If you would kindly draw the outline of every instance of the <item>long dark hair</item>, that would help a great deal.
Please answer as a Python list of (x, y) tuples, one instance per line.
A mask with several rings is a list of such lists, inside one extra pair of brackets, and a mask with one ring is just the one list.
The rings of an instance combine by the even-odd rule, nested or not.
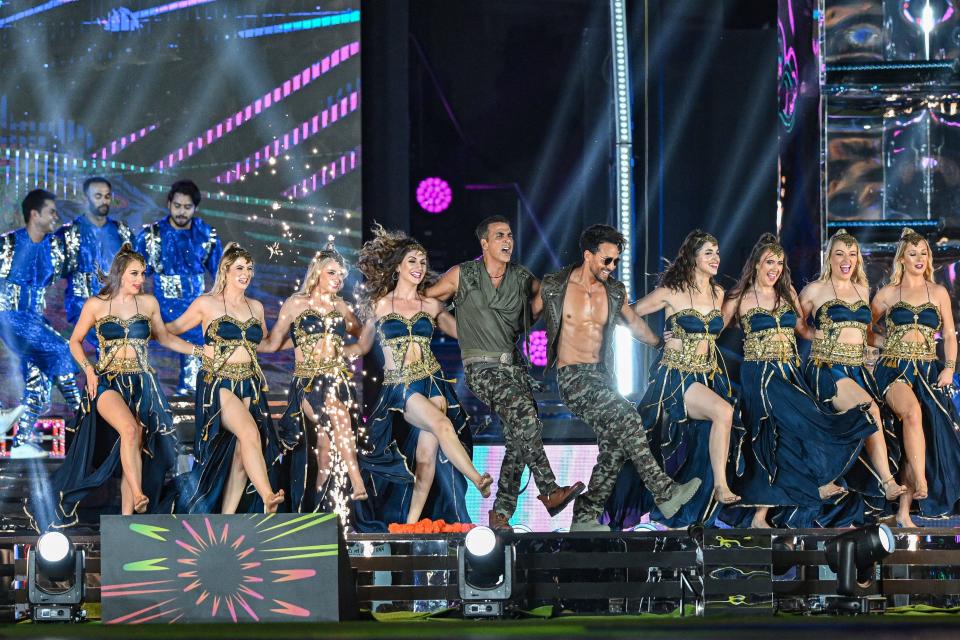
[(102, 285), (97, 297), (107, 300), (115, 297), (120, 292), (121, 278), (131, 261), (136, 261), (145, 267), (146, 263), (144, 256), (134, 250), (130, 243), (124, 243), (115, 256), (112, 262), (108, 273), (104, 274), (103, 272), (98, 270), (97, 276)]
[(784, 250), (777, 237), (771, 233), (763, 233), (752, 248), (750, 255), (742, 270), (741, 274), (737, 283), (726, 295), (727, 300), (741, 297), (746, 291), (755, 286), (757, 267), (765, 253), (770, 252), (779, 257), (783, 257), (784, 261), (782, 273), (773, 287), (777, 298), (775, 308), (779, 306), (782, 300), (786, 300), (793, 310), (799, 313), (798, 309), (794, 306), (791, 275)]
[[(389, 231), (378, 223), (372, 227), (373, 237), (363, 245), (358, 254), (357, 267), (366, 279), (357, 295), (363, 314), (372, 316), (373, 306), (396, 287), (397, 280), (395, 276), (397, 268), (405, 256), (413, 250), (427, 254), (426, 250), (420, 242), (401, 231)], [(429, 261), (428, 269), (417, 288), (419, 295), (425, 295), (425, 290), (437, 280), (437, 275), (429, 270)]]
[[(676, 258), (670, 263), (660, 277), (657, 285), (678, 293), (696, 287), (695, 277), (696, 259), (696, 253), (706, 243), (720, 244), (714, 236), (700, 229), (694, 229), (686, 237), (681, 245)], [(712, 275), (709, 282), (712, 287), (718, 286)]]

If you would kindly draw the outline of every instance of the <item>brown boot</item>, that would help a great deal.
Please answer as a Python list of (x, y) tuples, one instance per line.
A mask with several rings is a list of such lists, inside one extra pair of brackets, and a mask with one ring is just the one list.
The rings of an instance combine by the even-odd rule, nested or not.
[(541, 495), (537, 497), (543, 504), (547, 510), (550, 516), (555, 516), (561, 512), (578, 496), (586, 489), (584, 483), (578, 481), (574, 485), (559, 487), (547, 495)]
[(513, 531), (509, 523), (509, 518), (505, 515), (494, 510), (490, 510), (488, 513), (488, 524), (491, 529), (495, 530), (501, 530), (511, 532)]

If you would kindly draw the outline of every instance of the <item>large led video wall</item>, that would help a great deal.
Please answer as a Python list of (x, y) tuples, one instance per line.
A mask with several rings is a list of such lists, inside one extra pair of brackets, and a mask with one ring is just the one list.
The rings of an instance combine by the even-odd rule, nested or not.
[[(67, 0), (37, 1), (3, 0), (0, 7), (0, 233), (23, 226), (18, 204), (29, 190), (40, 187), (56, 193), (63, 223), (85, 213), (84, 179), (99, 174), (112, 181), (114, 198), (110, 215), (136, 230), (166, 215), (165, 194), (174, 180), (193, 179), (204, 193), (199, 214), (217, 230), (224, 243), (236, 240), (254, 253), (258, 263), (251, 294), (266, 304), (268, 324), (273, 322), (281, 301), (297, 287), (311, 256), (331, 238), (349, 259), (360, 244), (360, 0)], [(0, 399), (6, 406), (18, 402), (22, 389), (18, 363), (8, 348), (0, 344)], [(63, 315), (62, 281), (48, 294), (46, 315), (63, 336), (71, 333)], [(272, 387), (286, 387), (291, 354), (265, 360)], [(158, 349), (153, 359), (169, 392), (175, 384), (177, 359)]]

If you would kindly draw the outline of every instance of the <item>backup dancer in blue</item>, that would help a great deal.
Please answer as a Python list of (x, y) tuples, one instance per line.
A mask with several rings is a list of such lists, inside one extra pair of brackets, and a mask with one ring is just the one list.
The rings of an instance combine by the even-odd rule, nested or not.
[(697, 229), (686, 237), (675, 260), (668, 266), (655, 290), (635, 303), (634, 311), (641, 316), (661, 310), (667, 311), (666, 330), (670, 335), (660, 358), (652, 367), (649, 384), (639, 406), (652, 451), (667, 473), (679, 484), (699, 477), (702, 481), (700, 489), (672, 518), (666, 518), (656, 509), (649, 492), (642, 484), (632, 464), (625, 465), (606, 508), (613, 529), (632, 527), (648, 511), (652, 520), (674, 527), (682, 527), (698, 522), (712, 526), (720, 507), (738, 502), (741, 498), (730, 489), (727, 476), (742, 471), (741, 442), (745, 434), (725, 367), (715, 341), (725, 324), (719, 307), (723, 297), (723, 289), (714, 283), (720, 260), (718, 244), (713, 236)]
[(465, 503), (466, 477), (486, 499), (490, 493), (492, 477), (475, 469), (471, 461), (472, 439), (466, 415), (449, 381), (445, 380), (430, 346), (437, 325), (446, 333), (456, 336), (455, 322), (439, 300), (423, 296), (427, 283), (427, 259), (424, 247), (401, 232), (389, 232), (378, 226), (374, 230), (374, 238), (362, 247), (357, 265), (366, 278), (370, 309), (358, 349), (362, 354), (371, 348), (375, 334), (383, 351), (384, 377), (380, 395), (368, 421), (369, 448), (360, 450), (359, 462), (370, 499), (355, 503), (356, 527), (359, 531), (385, 531), (391, 522), (415, 523), (423, 516), (453, 522), (470, 522)]
[(868, 461), (862, 455), (844, 479), (853, 493), (839, 496), (832, 506), (826, 505), (817, 521), (820, 526), (847, 526), (864, 522), (865, 517), (885, 509), (885, 501), (894, 500), (906, 490), (896, 482), (893, 475), (899, 456), (899, 443), (879, 412), (882, 399), (874, 377), (865, 364), (865, 351), (872, 318), (867, 301), (869, 290), (856, 239), (844, 230), (839, 230), (828, 242), (820, 277), (805, 287), (799, 296), (803, 318), (813, 316), (815, 333), (811, 353), (804, 372), (806, 380), (820, 401), (831, 404), (835, 411), (841, 412), (865, 405), (879, 430), (866, 440), (865, 447)]
[[(144, 280), (145, 260), (125, 244), (115, 256), (101, 292), (85, 303), (70, 340), (71, 354), (84, 368), (87, 389), (75, 425), (75, 435), (63, 463), (50, 479), (49, 497), (59, 500), (55, 507), (35, 497), (28, 512), (37, 531), (72, 526), (78, 522), (77, 508), (85, 496), (121, 471), (121, 514), (128, 515), (155, 510), (159, 504), (166, 474), (175, 465), (177, 439), (169, 407), (148, 360), (147, 345), (152, 336), (165, 347), (184, 353), (192, 351), (192, 345), (168, 333), (165, 328), (156, 299), (141, 292)], [(83, 340), (91, 328), (96, 332), (100, 346), (100, 357), (95, 365), (84, 354)]]
[[(874, 317), (882, 321), (884, 340), (880, 359), (874, 371), (879, 390), (902, 426), (902, 438), (905, 451), (901, 480), (909, 488), (900, 498), (897, 521), (900, 526), (916, 526), (910, 516), (912, 501), (917, 500), (920, 515), (927, 517), (945, 517), (957, 514), (960, 507), (960, 417), (946, 389), (952, 387), (958, 348), (951, 302), (947, 289), (933, 281), (932, 255), (926, 238), (906, 228), (897, 247), (889, 284), (878, 291), (872, 302)], [(936, 341), (938, 332), (943, 336), (944, 363), (938, 361)]]
[[(204, 292), (204, 273), (214, 276), (222, 254), (221, 242), (216, 231), (195, 214), (201, 200), (201, 191), (191, 180), (174, 182), (167, 195), (168, 216), (147, 226), (137, 235), (135, 249), (147, 258), (148, 275), (152, 275), (153, 291), (161, 306), (161, 312), (165, 321), (169, 322), (180, 316), (193, 301)], [(180, 395), (193, 394), (201, 361), (191, 355), (180, 355), (180, 373), (176, 393)], [(194, 344), (202, 344), (203, 336), (199, 326), (183, 334), (183, 338)]]
[(798, 320), (799, 301), (793, 288), (783, 249), (773, 234), (764, 234), (755, 245), (736, 287), (730, 292), (724, 305), (724, 316), (738, 318), (744, 333), (744, 361), (740, 370), (740, 394), (742, 414), (750, 434), (749, 446), (744, 450), (745, 471), (737, 486), (743, 501), (720, 516), (730, 525), (746, 525), (748, 515), (741, 507), (754, 507), (750, 527), (768, 527), (767, 515), (771, 507), (776, 508), (772, 518), (779, 526), (812, 527), (819, 514), (823, 500), (843, 492), (842, 477), (855, 462), (866, 438), (878, 430), (864, 410), (855, 408), (843, 413), (834, 412), (817, 400), (803, 378), (794, 332), (811, 337), (813, 332)]
[(19, 414), (19, 422), (11, 454), (11, 458), (34, 458), (46, 456), (35, 429), (36, 420), (49, 406), (53, 383), (58, 387), (71, 410), (76, 411), (80, 405), (80, 396), (75, 377), (77, 370), (70, 357), (67, 342), (44, 317), (47, 289), (61, 277), (65, 258), (62, 240), (53, 234), (58, 222), (54, 193), (36, 189), (27, 194), (21, 205), (25, 227), (0, 236), (0, 338), (18, 358), (24, 383), (24, 391), (20, 408), (3, 412), (8, 424)]
[(266, 399), (267, 384), (257, 360), (256, 351), (265, 334), (264, 305), (244, 294), (255, 272), (252, 255), (234, 242), (225, 247), (211, 292), (194, 300), (181, 317), (166, 325), (171, 333), (180, 334), (202, 323), (205, 347), (194, 346), (193, 352), (202, 362), (196, 388), (194, 466), (187, 478), (181, 478), (180, 496), (175, 507), (176, 512), (236, 514), (249, 480), (257, 494), (249, 507), (250, 511), (275, 512), (284, 499), (284, 490), (274, 491), (276, 479), (269, 477), (265, 457), (272, 462), (294, 443), (281, 443), (272, 423)]
[[(87, 211), (59, 230), (58, 235), (63, 241), (66, 256), (64, 274), (67, 280), (64, 304), (67, 320), (72, 324), (76, 324), (86, 299), (97, 294), (100, 289), (99, 273), (108, 272), (112, 261), (122, 244), (133, 242), (132, 232), (127, 224), (110, 218), (109, 213), (113, 195), (111, 183), (103, 177), (91, 177), (84, 182), (83, 190), (87, 200)], [(89, 338), (95, 338), (92, 331)]]
[[(357, 462), (357, 440), (359, 428), (359, 407), (343, 343), (348, 334), (359, 337), (362, 328), (348, 304), (339, 296), (346, 274), (346, 264), (342, 256), (331, 247), (317, 253), (309, 265), (301, 290), (285, 301), (270, 335), (261, 345), (260, 352), (271, 352), (292, 343), (295, 350), (295, 366), (286, 409), (278, 425), (283, 442), (296, 442), (288, 455), (288, 495), (292, 512), (308, 512), (328, 509), (339, 514), (342, 524), (347, 524), (351, 500), (365, 500), (367, 495)], [(353, 492), (347, 489), (348, 480)]]

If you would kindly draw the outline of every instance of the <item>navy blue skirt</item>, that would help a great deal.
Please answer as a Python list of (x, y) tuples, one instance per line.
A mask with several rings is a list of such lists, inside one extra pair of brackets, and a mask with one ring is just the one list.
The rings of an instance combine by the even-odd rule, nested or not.
[[(387, 532), (389, 524), (406, 522), (413, 488), (416, 449), (420, 430), (406, 423), (402, 418), (406, 402), (416, 392), (428, 398), (442, 396), (447, 402), (446, 414), (468, 454), (472, 456), (473, 442), (465, 413), (450, 383), (436, 374), (407, 384), (385, 384), (367, 424), (367, 443), (358, 452), (358, 461), (368, 494), (368, 500), (354, 502), (354, 526), (358, 532)], [(434, 483), (422, 513), (422, 517), (449, 522), (471, 523), (466, 506), (467, 480), (444, 455), (442, 450), (438, 450)]]
[(901, 381), (910, 386), (918, 399), (922, 414), (923, 431), (926, 444), (926, 475), (928, 487), (928, 498), (917, 501), (920, 514), (925, 517), (947, 517), (960, 513), (960, 424), (960, 417), (952, 400), (943, 390), (935, 387), (943, 366), (939, 361), (891, 360), (881, 359), (876, 368), (876, 379), (880, 389), (885, 394), (893, 382)]
[[(34, 498), (26, 509), (33, 527), (39, 531), (72, 526), (78, 523), (77, 510), (85, 496), (115, 477), (121, 477), (120, 440), (116, 431), (99, 416), (96, 405), (84, 390), (80, 408), (71, 429), (75, 434), (62, 464), (51, 477), (47, 501), (41, 503)], [(108, 391), (117, 391), (143, 428), (141, 451), (142, 466), (141, 479), (142, 492), (149, 498), (148, 513), (160, 512), (168, 473), (175, 467), (178, 441), (168, 402), (153, 372), (101, 374), (98, 379), (98, 398)]]

